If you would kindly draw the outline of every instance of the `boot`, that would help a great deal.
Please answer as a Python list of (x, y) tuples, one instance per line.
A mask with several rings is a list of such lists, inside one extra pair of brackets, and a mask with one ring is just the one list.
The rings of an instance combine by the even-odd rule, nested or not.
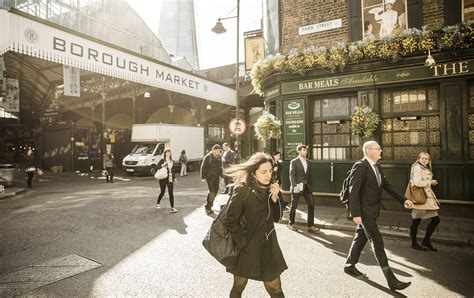
[[(438, 250), (434, 247), (432, 245), (430, 241), (430, 240), (425, 238), (422, 242), (422, 245), (426, 247), (430, 250), (432, 251), (436, 251)], [(425, 250), (427, 250), (426, 248)]]
[(402, 290), (410, 286), (412, 282), (403, 282), (397, 279), (393, 272), (389, 266), (386, 266), (381, 268), (386, 278), (389, 288), (393, 291)]
[(416, 233), (414, 236), (413, 234), (411, 235), (412, 241), (412, 246), (411, 244), (412, 249), (423, 251), (427, 251), (427, 249), (422, 246), (418, 244), (416, 236)]

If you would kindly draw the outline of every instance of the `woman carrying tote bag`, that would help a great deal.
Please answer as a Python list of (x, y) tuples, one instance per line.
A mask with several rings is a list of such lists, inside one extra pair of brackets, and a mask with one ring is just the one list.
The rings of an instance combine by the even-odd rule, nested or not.
[[(438, 184), (437, 180), (433, 179), (433, 175), (431, 163), (431, 156), (425, 152), (421, 152), (418, 157), (417, 161), (411, 166), (410, 183), (417, 187), (423, 188), (426, 196), (426, 202), (423, 204), (414, 204), (412, 211), (412, 222), (410, 230), (410, 234), (412, 241), (412, 248), (417, 250), (426, 251), (426, 250), (437, 251), (437, 249), (433, 247), (430, 240), (433, 233), (440, 221), (439, 214), (438, 216), (439, 203), (431, 187)], [(419, 245), (417, 241), (417, 235), (418, 227), (422, 219), (431, 219), (426, 231), (425, 237), (421, 243), (423, 246)]]
[(159, 179), (159, 183), (161, 192), (160, 193), (157, 202), (155, 206), (156, 209), (160, 209), (160, 203), (165, 193), (167, 186), (168, 191), (171, 209), (172, 214), (178, 211), (174, 206), (174, 199), (173, 188), (175, 180), (175, 175), (173, 169), (174, 163), (171, 154), (171, 149), (166, 148), (163, 153), (163, 158), (158, 162), (157, 167), (158, 169), (167, 168), (167, 176), (162, 179)]

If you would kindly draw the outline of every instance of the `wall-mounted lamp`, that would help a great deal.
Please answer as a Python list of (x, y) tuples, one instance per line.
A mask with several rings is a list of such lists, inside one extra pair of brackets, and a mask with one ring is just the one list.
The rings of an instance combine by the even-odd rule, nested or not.
[(209, 103), (206, 107), (207, 110), (212, 110), (212, 107)]
[(425, 62), (425, 66), (431, 67), (432, 66), (436, 65), (436, 61), (435, 60), (432, 56), (430, 52), (430, 49), (428, 49), (428, 54), (427, 58)]
[(151, 98), (151, 94), (149, 92), (145, 92), (143, 96), (145, 97), (143, 98)]

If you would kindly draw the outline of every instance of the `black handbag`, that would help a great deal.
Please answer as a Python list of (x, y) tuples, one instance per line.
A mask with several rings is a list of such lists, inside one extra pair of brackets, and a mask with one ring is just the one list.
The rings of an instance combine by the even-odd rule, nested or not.
[[(218, 261), (222, 264), (227, 267), (235, 267), (238, 257), (239, 251), (224, 223), (224, 221), (231, 201), (230, 198), (224, 208), (220, 211), (216, 218), (213, 222), (202, 243), (205, 249)], [(240, 223), (241, 227), (245, 230), (245, 219), (243, 214), (240, 219)]]

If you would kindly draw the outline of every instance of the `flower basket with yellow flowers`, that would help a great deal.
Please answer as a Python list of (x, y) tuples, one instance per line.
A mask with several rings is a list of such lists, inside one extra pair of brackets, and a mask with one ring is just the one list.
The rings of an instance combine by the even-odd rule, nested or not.
[(255, 124), (254, 123), (256, 137), (260, 140), (266, 141), (270, 139), (280, 139), (282, 134), (281, 129), (281, 121), (277, 120), (275, 116), (265, 111), (257, 120)]
[(364, 137), (368, 137), (372, 136), (374, 131), (376, 130), (378, 125), (380, 121), (379, 115), (377, 113), (373, 112), (371, 108), (366, 106), (362, 106), (360, 107), (356, 106), (354, 111), (351, 117), (352, 123), (352, 133), (361, 135)]

